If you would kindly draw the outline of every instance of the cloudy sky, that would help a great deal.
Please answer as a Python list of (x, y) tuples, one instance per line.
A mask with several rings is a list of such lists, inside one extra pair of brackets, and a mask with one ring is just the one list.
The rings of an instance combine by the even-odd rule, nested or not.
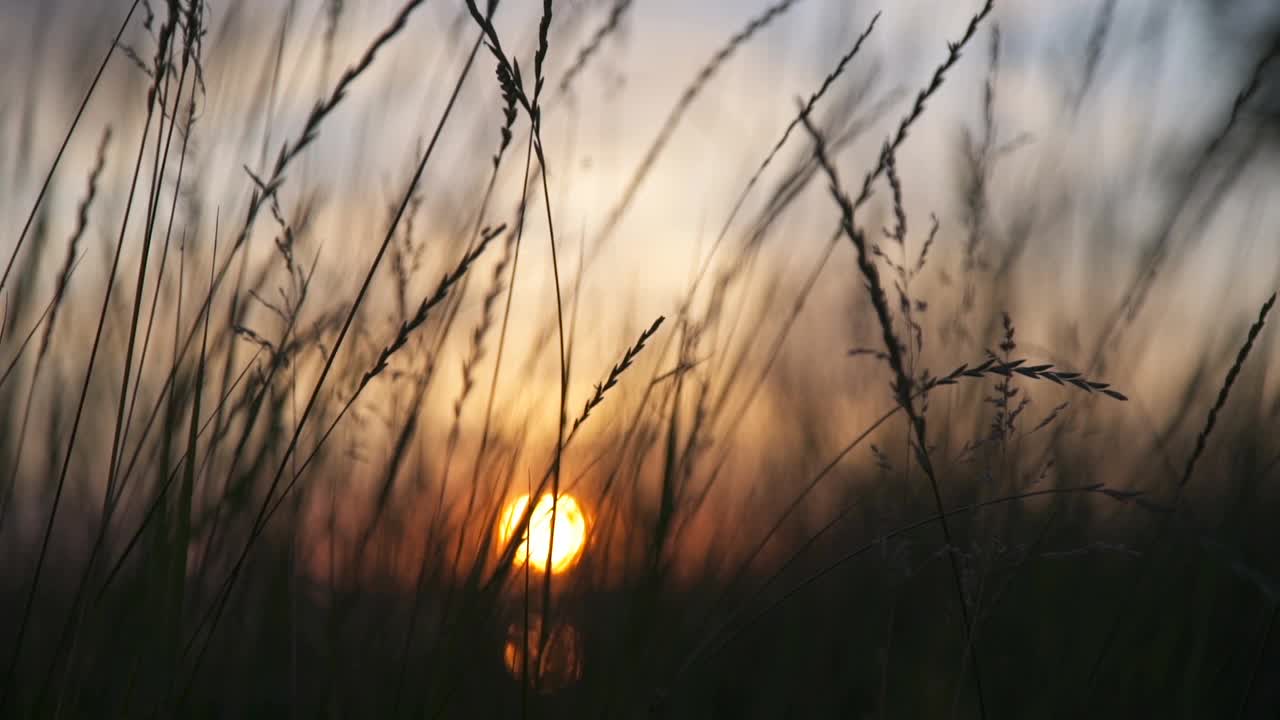
[[(999, 24), (1001, 42), (995, 92), (996, 144), (1015, 146), (991, 181), (994, 212), (1016, 219), (1016, 208), (1067, 186), (1073, 206), (1067, 220), (1055, 220), (1019, 269), (1030, 284), (1088, 293), (1131, 260), (1144, 229), (1168, 209), (1164, 176), (1195, 153), (1209, 128), (1219, 126), (1280, 12), (1262, 0), (1116, 0), (1094, 83), (1082, 109), (1073, 109), (1104, 0), (1004, 0), (931, 104), (900, 157), (907, 201), (919, 229), (933, 212), (944, 227), (941, 256), (962, 245), (963, 195), (957, 190), (960, 134), (979, 128), (992, 29)], [(819, 108), (819, 117), (836, 128), (863, 117), (877, 101), (893, 101), (866, 133), (837, 158), (846, 179), (857, 178), (980, 4), (966, 0), (801, 0), (728, 59), (689, 108), (599, 262), (625, 271), (587, 275), (586, 292), (611, 299), (594, 310), (614, 314), (623, 306), (644, 316), (668, 307), (727, 216), (734, 199), (794, 114), (795, 99), (811, 94), (876, 12), (882, 13), (867, 45)], [(596, 236), (681, 93), (725, 43), (771, 4), (764, 1), (635, 0), (619, 29), (605, 43), (569, 96), (553, 93), (547, 101), (546, 128), (556, 221), (569, 253)], [(346, 1), (329, 68), (322, 63), (324, 4), (318, 0), (211, 1), (205, 87), (193, 161), (212, 203), (233, 216), (248, 191), (243, 167), (258, 168), (264, 137), (272, 148), (298, 132), (312, 104), (394, 14), (398, 1)], [(430, 0), (351, 92), (290, 180), (284, 197), (296, 203), (301, 186), (321, 189), (325, 233), (338, 238), (375, 236), (441, 109), (476, 30), (461, 15), (461, 2)], [(68, 0), (47, 3), (0, 0), (0, 84), (14, 101), (0, 106), (0, 170), (11, 180), (0, 209), (12, 216), (33, 197), (37, 173), (18, 170), (47, 164), (127, 3)], [(1203, 312), (1202, 294), (1225, 286), (1260, 291), (1275, 279), (1276, 246), (1248, 230), (1280, 221), (1267, 200), (1268, 163), (1227, 198), (1166, 288), (1166, 300)], [(472, 207), (497, 138), (499, 98), (489, 57), (482, 55), (423, 185), (443, 208)], [(53, 203), (70, 208), (103, 127), (109, 122), (127, 147), (140, 129), (144, 77), (135, 66), (117, 55), (64, 164), (67, 190)], [(834, 217), (830, 199), (816, 186), (799, 201), (772, 242), (782, 271), (800, 276), (804, 259), (819, 254)], [(558, 2), (549, 73), (553, 85), (606, 17), (609, 3)], [(497, 22), (508, 46), (530, 67), (539, 3), (507, 2)], [(807, 142), (797, 133), (747, 205), (747, 218), (786, 169), (806, 155)], [(290, 12), (274, 104), (263, 104), (286, 10)], [(513, 151), (497, 204), (510, 209), (518, 193), (518, 152)], [(147, 58), (151, 41), (135, 28), (128, 43)], [(841, 101), (862, 86), (869, 89), (862, 103), (841, 111)], [(545, 272), (530, 270), (530, 293), (545, 286)], [(449, 233), (454, 227), (427, 221), (428, 232)], [(1109, 211), (1105, 233), (1090, 224)], [(1243, 309), (1258, 293), (1241, 291)], [(879, 197), (870, 217), (885, 217)], [(530, 262), (545, 262), (535, 245)]]

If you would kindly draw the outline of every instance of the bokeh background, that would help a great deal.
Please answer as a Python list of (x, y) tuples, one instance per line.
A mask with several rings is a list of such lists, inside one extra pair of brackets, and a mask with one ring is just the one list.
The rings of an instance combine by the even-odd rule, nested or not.
[[(1280, 368), (1274, 322), (1251, 330), (1280, 280), (1276, 187), (1280, 108), (1280, 11), (1262, 0), (1005, 0), (981, 19), (895, 154), (897, 191), (881, 175), (855, 219), (873, 245), (924, 414), (939, 497), (917, 461), (865, 283), (798, 106), (825, 86), (808, 117), (851, 196), (982, 5), (976, 2), (701, 2), (601, 0), (553, 3), (536, 155), (523, 109), (496, 164), (505, 115), (495, 64), (463, 2), (296, 0), (138, 3), (117, 45), (112, 40), (132, 1), (0, 2), (0, 259), (6, 263), (0, 348), (1, 713), (19, 716), (753, 716), (1270, 716), (1280, 704), (1273, 485), (1280, 477)], [(590, 527), (580, 561), (558, 576), (512, 571), (495, 537), (502, 506), (555, 474), (584, 507)], [(531, 92), (544, 4), (506, 0), (492, 24)], [(928, 390), (928, 379), (987, 362), (1046, 366), (1108, 385), (1126, 400), (1028, 375), (985, 374)], [(505, 224), (421, 324), (413, 314), (486, 233)], [(562, 324), (570, 443), (557, 453)], [(952, 517), (944, 542), (936, 510), (996, 502)], [(354, 66), (340, 100), (317, 110)], [(370, 63), (358, 62), (388, 27)]]

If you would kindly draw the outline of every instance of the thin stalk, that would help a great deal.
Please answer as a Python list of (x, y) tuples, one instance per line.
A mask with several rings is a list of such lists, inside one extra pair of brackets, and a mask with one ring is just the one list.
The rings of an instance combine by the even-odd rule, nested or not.
[(112, 42), (98, 68), (65, 135), (57, 153), (47, 172), (37, 196), (16, 242), (3, 274), (0, 278), (0, 290), (4, 289), (18, 255), (34, 221), (44, 198), (47, 193), (58, 165), (111, 58), (141, 0), (134, 0), (131, 5)]

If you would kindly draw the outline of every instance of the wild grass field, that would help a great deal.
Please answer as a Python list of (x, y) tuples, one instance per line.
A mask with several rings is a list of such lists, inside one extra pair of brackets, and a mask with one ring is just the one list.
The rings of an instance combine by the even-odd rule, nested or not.
[(1280, 11), (1264, 0), (560, 0), (0, 0), (0, 717), (1269, 718), (1280, 714), (1280, 340), (1273, 311), (1280, 274)]

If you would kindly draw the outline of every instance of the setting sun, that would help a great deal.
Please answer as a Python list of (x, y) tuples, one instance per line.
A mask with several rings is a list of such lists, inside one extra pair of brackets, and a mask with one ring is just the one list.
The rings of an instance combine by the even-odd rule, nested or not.
[[(553, 573), (563, 572), (574, 564), (581, 554), (586, 540), (587, 522), (585, 515), (578, 503), (571, 495), (561, 495), (555, 504), (554, 547), (553, 543), (551, 518), (553, 506), (552, 495), (548, 493), (543, 495), (532, 511), (529, 521), (529, 531), (517, 549), (514, 561), (517, 566), (523, 565), (529, 557), (535, 570), (545, 571), (550, 553), (550, 568)], [(499, 537), (503, 544), (510, 540), (518, 527), (529, 501), (529, 496), (525, 495), (516, 499), (504, 510), (499, 526)]]

